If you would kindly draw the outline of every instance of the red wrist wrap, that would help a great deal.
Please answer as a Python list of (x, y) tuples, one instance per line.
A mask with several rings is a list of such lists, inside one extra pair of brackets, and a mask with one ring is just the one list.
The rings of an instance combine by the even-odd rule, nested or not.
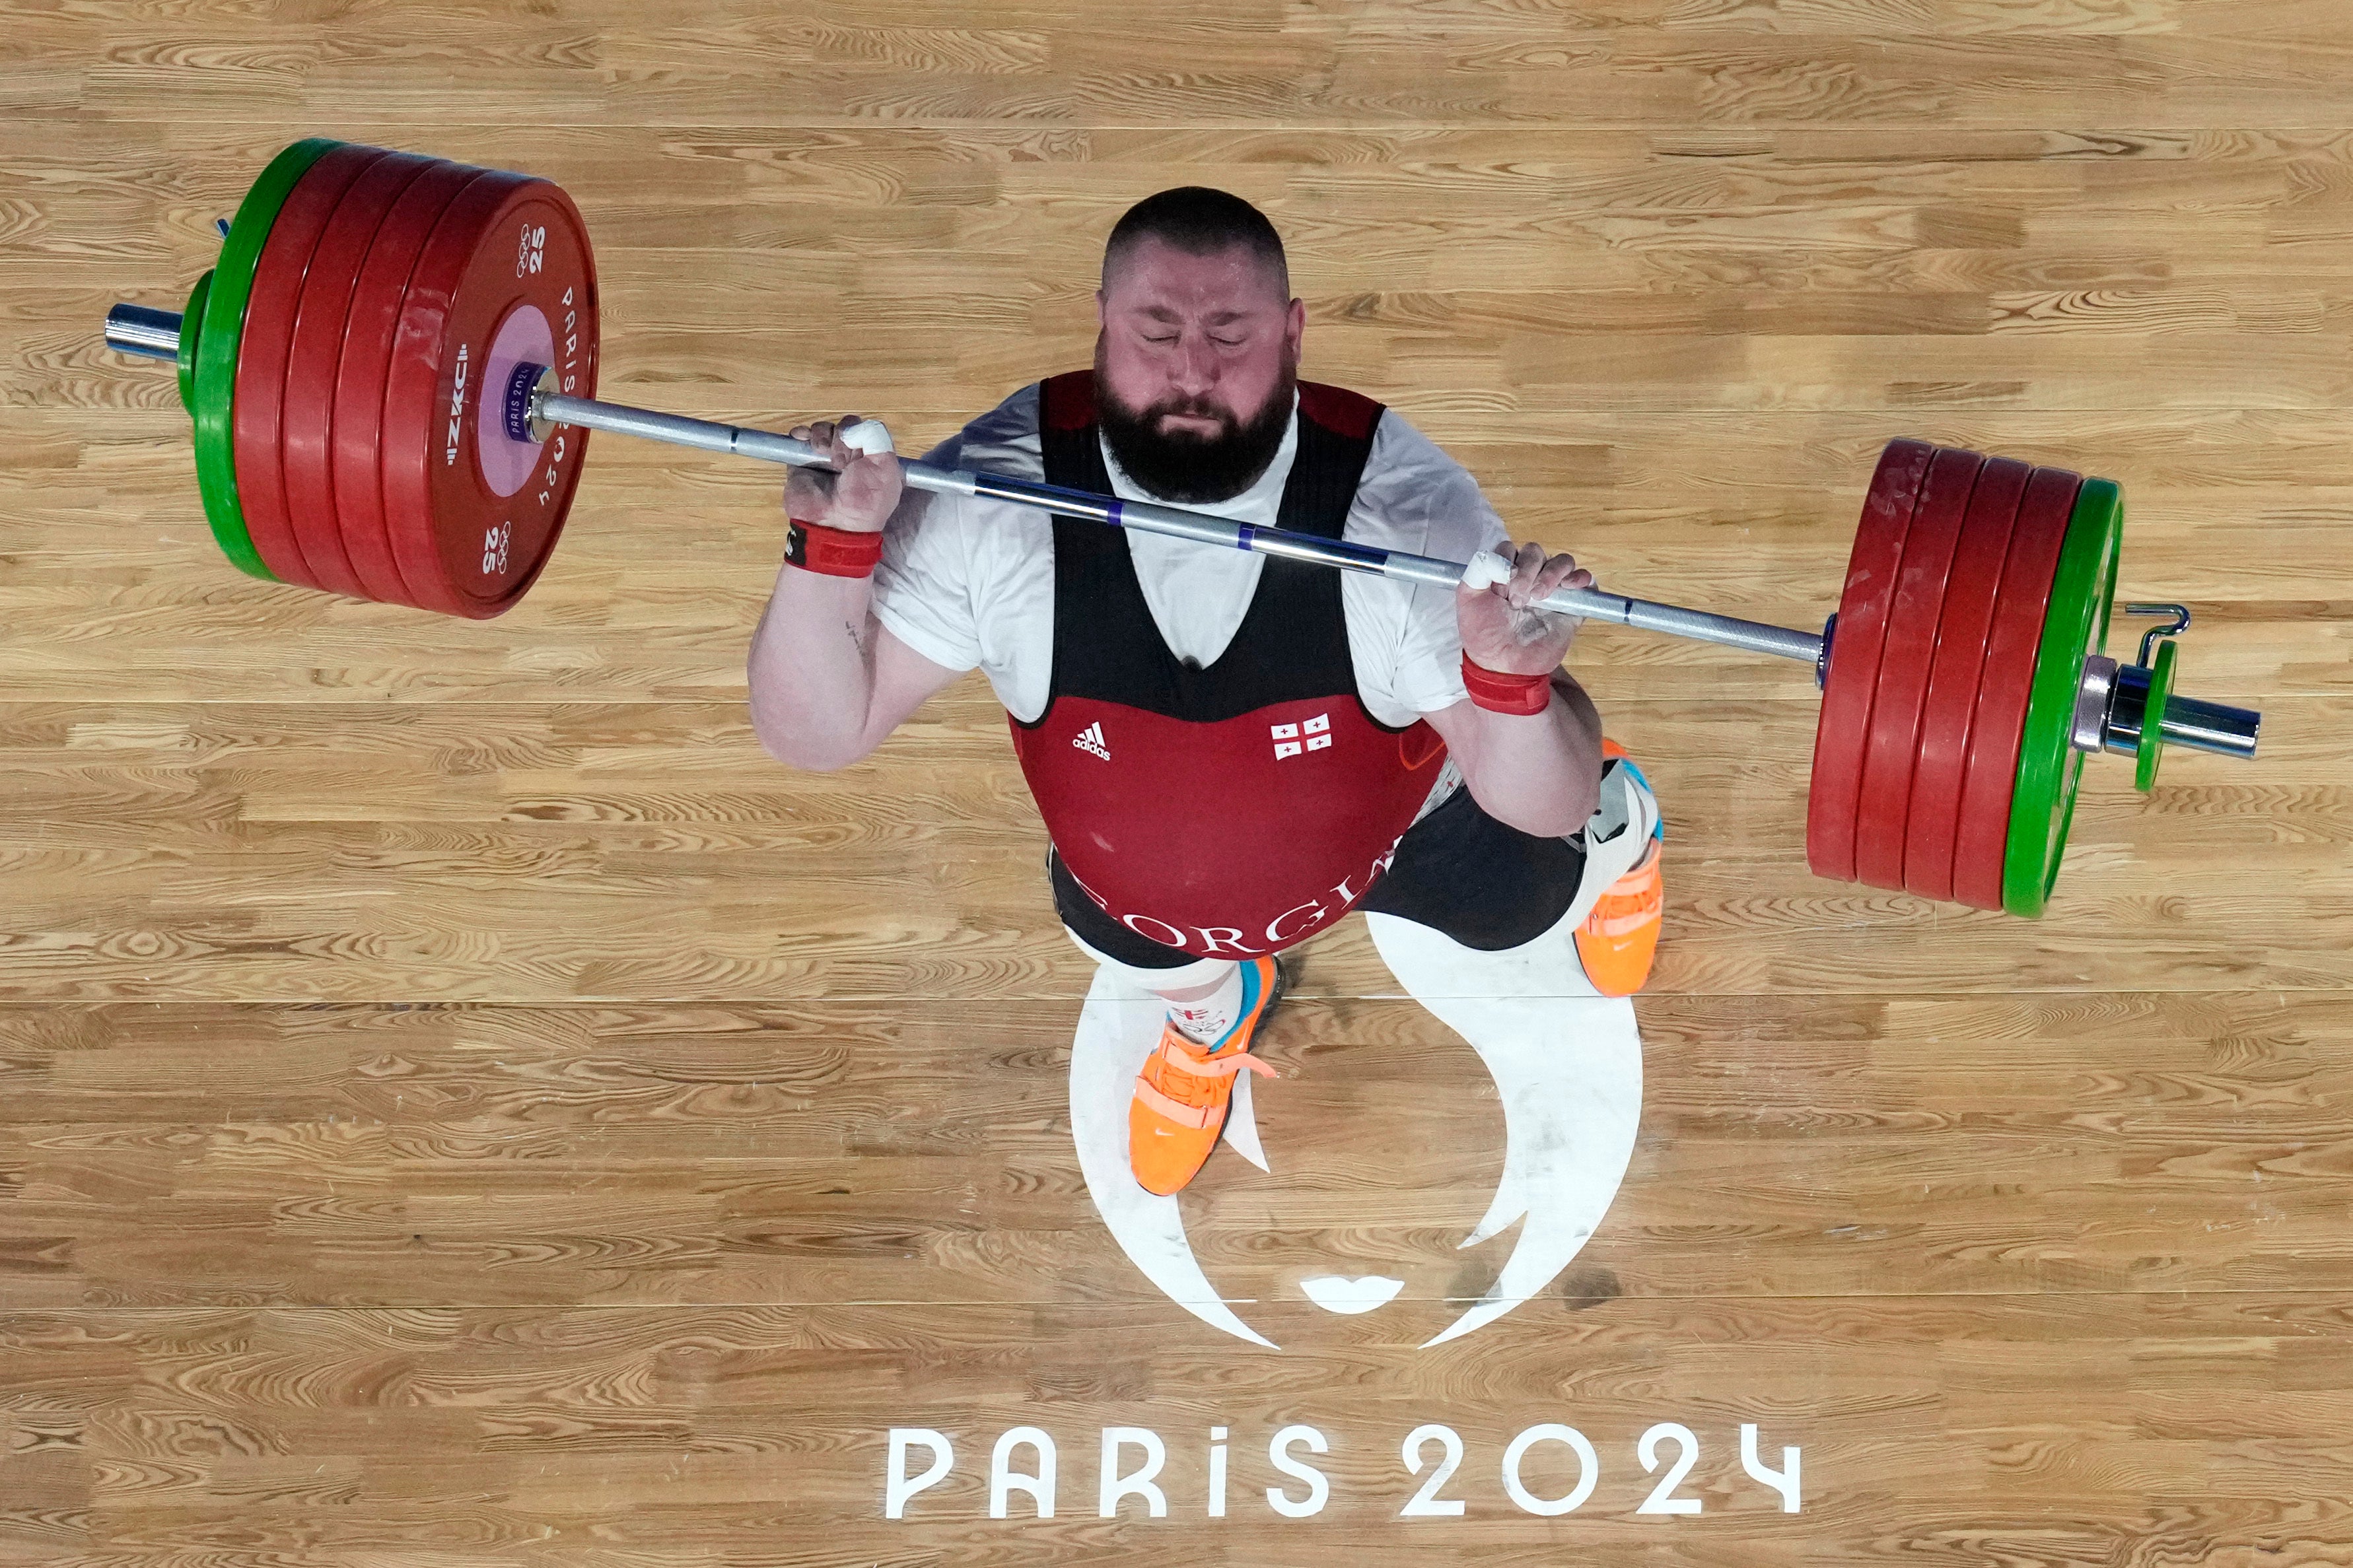
[(1544, 712), (1551, 699), (1550, 672), (1525, 676), (1492, 671), (1473, 662), (1466, 652), (1462, 658), (1462, 677), (1470, 697), (1477, 707), (1504, 713), (1525, 716)]
[(864, 577), (871, 574), (882, 552), (882, 533), (849, 531), (790, 519), (785, 557), (787, 563), (814, 573), (844, 577)]

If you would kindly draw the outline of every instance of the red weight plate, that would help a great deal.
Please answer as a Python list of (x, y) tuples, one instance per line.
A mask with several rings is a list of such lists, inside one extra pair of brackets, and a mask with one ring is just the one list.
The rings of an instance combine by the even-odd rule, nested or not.
[(1842, 881), (1853, 879), (1855, 817), (1872, 705), (1889, 608), (1916, 498), (1936, 449), (1923, 442), (1898, 439), (1884, 447), (1865, 498), (1831, 641), (1808, 799), (1806, 856), (1816, 875)]
[(1856, 810), (1854, 859), (1856, 879), (1875, 887), (1901, 889), (1905, 831), (1920, 715), (1955, 550), (1984, 457), (1973, 451), (1940, 447), (1932, 461), (1905, 539), (1904, 556), (1888, 613)]
[(401, 574), (386, 535), (379, 463), (384, 437), (385, 395), (395, 336), (410, 277), (427, 239), (452, 201), (484, 172), (468, 165), (437, 160), (410, 184), (386, 213), (362, 267), (353, 295), (335, 384), (332, 461), (335, 508), (345, 551), (369, 597), (381, 602), (416, 605), (420, 602)]
[(565, 192), (546, 181), (500, 173), (470, 184), (437, 227), (410, 284), (387, 387), (383, 468), (389, 534), (405, 577), (425, 606), (477, 618), (496, 615), (518, 600), (548, 558), (576, 486), (586, 431), (558, 428), (543, 444), (513, 440), (504, 429), (505, 395), (520, 364), (550, 366), (565, 393), (593, 397), (598, 353), (596, 286), (585, 224)]
[(1997, 458), (1988, 459), (1978, 476), (1951, 563), (1920, 721), (1903, 850), (1903, 886), (1909, 891), (1937, 900), (1952, 898), (1952, 865), (1969, 732), (1998, 594), (2017, 512), (2032, 469), (2026, 462)]
[(259, 258), (238, 350), (232, 410), (235, 463), (240, 508), (255, 547), (274, 575), (282, 581), (319, 588), (301, 551), (289, 510), (279, 453), (286, 359), (303, 286), (322, 233), (347, 189), (385, 151), (372, 147), (347, 144), (328, 152), (306, 171), (283, 203)]
[(2073, 472), (2038, 467), (2030, 478), (2018, 513), (1996, 603), (1971, 725), (1954, 853), (1952, 896), (1960, 902), (1989, 910), (2003, 909), (2002, 880), (2013, 791), (2024, 724), (2051, 589), (2082, 477)]
[(332, 418), (336, 379), (354, 285), (383, 218), (408, 185), (436, 161), (420, 155), (393, 153), (380, 157), (348, 188), (322, 233), (301, 287), (285, 362), (279, 451), (283, 490), (294, 534), (313, 580), (322, 588), (355, 598), (370, 598), (345, 551), (335, 507), (332, 470)]

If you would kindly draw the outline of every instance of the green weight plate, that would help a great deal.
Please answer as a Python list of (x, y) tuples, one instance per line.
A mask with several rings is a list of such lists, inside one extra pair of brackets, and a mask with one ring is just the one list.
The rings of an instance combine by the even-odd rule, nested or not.
[(2073, 712), (2086, 658), (2103, 649), (2116, 583), (2122, 522), (2121, 491), (2113, 481), (2086, 478), (2078, 494), (2054, 576), (2038, 651), (2019, 761), (2003, 862), (2002, 901), (2005, 910), (2029, 919), (2041, 916), (2055, 880), (2070, 826), (2084, 755), (2071, 744)]
[(2136, 758), (2136, 788), (2145, 794), (2152, 789), (2158, 773), (2162, 746), (2160, 726), (2173, 686), (2178, 652), (2178, 644), (2168, 637), (2159, 642), (2151, 672)]
[(252, 544), (239, 509), (234, 463), (233, 402), (237, 353), (256, 264), (278, 212), (297, 182), (314, 162), (340, 142), (312, 137), (292, 143), (273, 159), (242, 200), (220, 250), (206, 295), (194, 360), (192, 414), (195, 417), (195, 453), (200, 494), (216, 542), (234, 565), (251, 575), (276, 582)]
[(214, 272), (208, 269), (197, 281), (189, 296), (182, 316), (182, 325), (177, 354), (178, 384), (184, 406), (193, 416), (195, 409), (195, 374), (196, 346), (201, 337), (203, 317)]

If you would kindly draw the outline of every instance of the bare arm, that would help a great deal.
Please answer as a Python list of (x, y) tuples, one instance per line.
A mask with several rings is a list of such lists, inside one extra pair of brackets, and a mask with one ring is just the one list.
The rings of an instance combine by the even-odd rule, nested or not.
[(1504, 713), (1466, 700), (1424, 716), (1445, 740), (1475, 800), (1490, 816), (1531, 836), (1563, 837), (1580, 830), (1596, 808), (1602, 762), (1600, 720), (1588, 697), (1561, 666), (1579, 623), (1574, 618), (1534, 607), (1557, 586), (1589, 586), (1592, 578), (1567, 554), (1548, 555), (1533, 541), (1514, 551), (1510, 580), (1456, 590), (1457, 621), (1464, 653), (1485, 670), (1549, 681), (1547, 705), (1534, 714)]
[(838, 770), (867, 756), (928, 699), (960, 675), (916, 652), (880, 625), (871, 613), (869, 580), (832, 577), (784, 566), (753, 641), (747, 667), (754, 730), (769, 753), (790, 765), (819, 771)]
[[(825, 772), (849, 765), (870, 754), (896, 727), (959, 674), (917, 653), (881, 626), (871, 612), (871, 578), (833, 575), (782, 565), (771, 599), (754, 635), (746, 664), (754, 731), (768, 752), (790, 765)], [(793, 429), (794, 437), (833, 447), (839, 476), (797, 468), (786, 484), (786, 510), (795, 519), (855, 532), (878, 532), (903, 496), (896, 458), (889, 454), (860, 455), (839, 446), (836, 426), (822, 423)]]
[(1563, 837), (1582, 828), (1597, 806), (1601, 763), (1599, 715), (1583, 689), (1564, 668), (1551, 676), (1552, 701), (1543, 712), (1524, 716), (1494, 712), (1467, 700), (1423, 715), (1444, 740), (1475, 801), (1488, 815), (1526, 834)]

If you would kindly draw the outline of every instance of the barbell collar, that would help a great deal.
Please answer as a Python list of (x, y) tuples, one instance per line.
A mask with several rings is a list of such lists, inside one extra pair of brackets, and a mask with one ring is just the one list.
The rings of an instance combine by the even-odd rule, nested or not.
[(2094, 653), (2084, 659), (2071, 727), (2070, 742), (2075, 750), (2094, 754), (2103, 749), (2105, 727), (2110, 716), (2119, 668), (2118, 661)]

